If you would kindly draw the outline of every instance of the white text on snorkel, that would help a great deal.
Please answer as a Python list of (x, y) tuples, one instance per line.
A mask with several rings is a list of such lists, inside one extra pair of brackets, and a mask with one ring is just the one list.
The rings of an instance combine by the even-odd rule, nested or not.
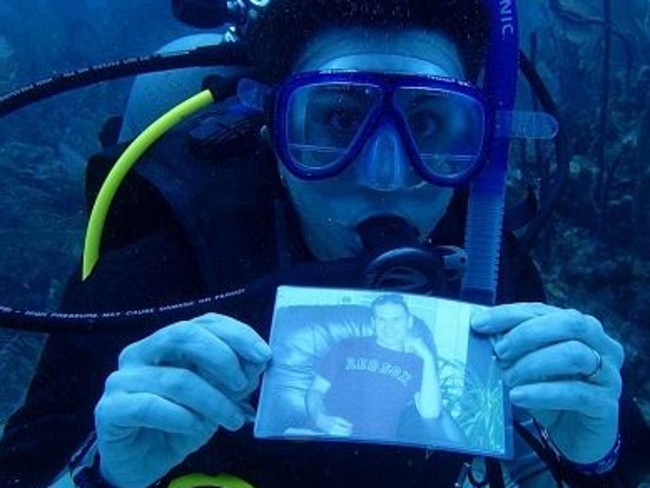
[(502, 38), (505, 39), (509, 36), (513, 36), (515, 32), (514, 27), (514, 19), (512, 5), (512, 0), (500, 0), (499, 4), (500, 6), (500, 10), (501, 30)]

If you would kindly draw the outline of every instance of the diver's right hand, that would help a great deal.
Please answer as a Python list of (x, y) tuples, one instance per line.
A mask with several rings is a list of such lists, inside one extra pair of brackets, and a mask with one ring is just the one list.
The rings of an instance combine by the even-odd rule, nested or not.
[(215, 314), (207, 314), (200, 317), (168, 326), (146, 338), (125, 348), (119, 357), (119, 369), (108, 377), (104, 393), (95, 409), (95, 420), (100, 458), (100, 472), (107, 482), (118, 488), (139, 488), (149, 486), (207, 442), (221, 426), (229, 430), (238, 430), (252, 417), (253, 410), (248, 401), (249, 394), (257, 388), (260, 376), (271, 357), (271, 350), (261, 337), (248, 326), (229, 317)]

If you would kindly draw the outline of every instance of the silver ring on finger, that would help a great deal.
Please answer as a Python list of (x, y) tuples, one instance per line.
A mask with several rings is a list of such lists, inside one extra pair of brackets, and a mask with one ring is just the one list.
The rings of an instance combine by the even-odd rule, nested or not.
[(596, 360), (596, 364), (592, 372), (584, 376), (584, 380), (593, 382), (599, 374), (602, 369), (603, 365), (603, 360), (602, 356), (596, 349), (590, 348)]

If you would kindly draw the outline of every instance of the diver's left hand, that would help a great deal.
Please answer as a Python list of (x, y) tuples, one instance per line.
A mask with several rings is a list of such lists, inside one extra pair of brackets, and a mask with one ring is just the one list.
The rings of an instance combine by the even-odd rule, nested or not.
[(624, 347), (606, 334), (600, 322), (592, 316), (539, 303), (517, 303), (485, 309), (473, 309), (471, 325), (475, 331), (492, 336), (494, 350), (504, 371), (504, 380), (509, 389), (510, 400), (514, 405), (527, 409), (548, 431), (554, 443), (568, 459), (580, 463), (590, 463), (602, 459), (613, 446), (617, 435), (619, 399), (622, 386), (620, 372), (624, 359)]

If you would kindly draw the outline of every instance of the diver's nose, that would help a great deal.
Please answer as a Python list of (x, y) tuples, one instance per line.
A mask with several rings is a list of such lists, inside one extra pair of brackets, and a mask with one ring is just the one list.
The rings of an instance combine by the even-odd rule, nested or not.
[(415, 186), (419, 183), (419, 178), (413, 169), (396, 127), (392, 122), (387, 121), (382, 123), (364, 146), (355, 165), (357, 182), (361, 185), (379, 191), (394, 191)]

